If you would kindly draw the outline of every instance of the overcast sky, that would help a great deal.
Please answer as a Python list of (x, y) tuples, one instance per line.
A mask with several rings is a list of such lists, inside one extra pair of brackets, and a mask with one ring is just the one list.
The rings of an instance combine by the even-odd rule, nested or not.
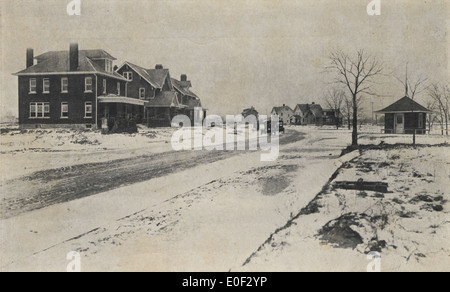
[[(358, 49), (365, 49), (386, 63), (386, 73), (393, 73), (403, 79), (405, 74), (405, 64), (409, 61), (410, 75), (414, 78), (422, 74), (428, 76), (431, 82), (449, 81), (448, 50), (449, 9), (448, 0), (381, 0), (382, 16), (367, 16), (366, 7), (370, 0), (132, 0), (82, 0), (82, 16), (67, 16), (66, 7), (70, 0), (0, 0), (2, 4), (1, 17), (1, 115), (17, 114), (17, 77), (10, 75), (25, 68), (25, 54), (27, 46), (33, 48), (36, 55), (53, 50), (68, 50), (69, 42), (78, 42), (81, 49), (103, 49), (117, 58), (116, 65), (128, 60), (149, 69), (160, 63), (170, 70), (172, 77), (179, 78), (180, 74), (186, 73), (193, 84), (193, 89), (202, 99), (204, 107), (214, 114), (238, 114), (246, 107), (254, 106), (262, 113), (270, 112), (272, 106), (286, 104), (292, 107), (299, 103), (321, 102), (326, 91), (333, 86), (330, 82), (332, 76), (324, 72), (329, 52), (337, 47), (351, 54)], [(404, 96), (404, 87), (393, 77), (381, 77), (375, 90), (381, 97), (367, 97), (364, 102), (367, 109), (373, 100), (376, 110)], [(418, 100), (425, 99), (423, 94)]]

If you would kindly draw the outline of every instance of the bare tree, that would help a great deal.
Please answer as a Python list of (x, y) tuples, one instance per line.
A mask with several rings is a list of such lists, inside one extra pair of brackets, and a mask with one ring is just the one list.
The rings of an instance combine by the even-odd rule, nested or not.
[(427, 114), (427, 118), (426, 121), (428, 126), (428, 130), (430, 134), (431, 133), (433, 126), (437, 119), (437, 112), (439, 112), (439, 111), (436, 105), (436, 101), (432, 98), (428, 98), (426, 102), (426, 108), (430, 110), (431, 111)]
[(347, 96), (345, 96), (343, 111), (343, 113), (345, 116), (347, 120), (348, 128), (348, 130), (351, 130), (352, 124), (352, 99)]
[[(450, 90), (448, 85), (431, 84), (429, 91), (429, 95), (436, 103), (439, 113), (441, 128), (441, 134), (444, 135), (444, 129), (447, 135), (449, 135), (448, 127), (449, 111), (450, 106), (449, 104), (450, 94)], [(445, 129), (443, 128), (445, 123)]]
[(416, 96), (417, 95), (423, 92), (429, 88), (428, 84), (427, 86), (428, 78), (422, 75), (419, 76), (415, 78), (408, 78), (408, 68), (406, 72), (406, 76), (405, 80), (403, 80), (397, 77), (396, 78), (405, 88), (406, 93), (404, 94), (414, 100)]
[[(342, 108), (343, 114), (346, 118), (348, 125), (348, 129), (351, 130), (353, 125), (352, 126), (353, 116), (353, 103), (352, 98), (345, 95), (345, 97)], [(358, 111), (357, 116), (358, 120), (362, 119), (364, 116), (364, 114), (362, 106), (362, 102), (363, 96), (359, 96), (357, 99), (357, 105)]]
[(358, 146), (358, 131), (357, 127), (358, 123), (358, 97), (363, 93), (370, 95), (374, 95), (374, 93), (370, 91), (373, 84), (374, 77), (375, 77), (383, 72), (383, 64), (379, 62), (376, 58), (368, 54), (363, 50), (357, 51), (355, 56), (351, 56), (341, 51), (332, 52), (330, 56), (331, 65), (326, 68), (339, 74), (335, 80), (336, 82), (344, 85), (348, 88), (352, 98), (353, 129), (352, 136), (352, 146)]
[(341, 125), (342, 108), (345, 100), (346, 100), (346, 96), (344, 91), (343, 90), (333, 89), (326, 94), (325, 101), (328, 108), (334, 111), (334, 117), (337, 130), (338, 130)]

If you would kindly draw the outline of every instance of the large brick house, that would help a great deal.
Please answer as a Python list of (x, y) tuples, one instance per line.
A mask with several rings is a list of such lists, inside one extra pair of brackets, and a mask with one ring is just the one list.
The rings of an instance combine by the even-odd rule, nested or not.
[[(26, 60), (26, 69), (14, 74), (18, 77), (19, 121), (20, 128), (40, 128), (65, 127), (85, 129), (94, 129), (101, 126), (102, 118), (113, 111), (115, 115), (126, 112), (126, 106), (134, 103), (125, 96), (127, 79), (115, 72), (113, 68), (113, 63), (116, 59), (103, 50), (79, 50), (77, 44), (71, 44), (69, 51), (51, 51), (35, 57), (32, 49), (27, 49)], [(112, 103), (119, 106), (107, 113), (104, 105)]]

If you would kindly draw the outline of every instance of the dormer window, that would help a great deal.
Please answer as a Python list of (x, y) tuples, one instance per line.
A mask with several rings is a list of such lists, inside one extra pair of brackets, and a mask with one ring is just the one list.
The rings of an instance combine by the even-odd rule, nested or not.
[(105, 62), (105, 71), (112, 73), (113, 68), (112, 64), (113, 64), (112, 60), (106, 59)]

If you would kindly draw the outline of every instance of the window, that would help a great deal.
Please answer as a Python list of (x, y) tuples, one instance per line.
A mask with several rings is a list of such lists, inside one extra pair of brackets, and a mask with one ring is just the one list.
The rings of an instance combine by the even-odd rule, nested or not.
[(397, 117), (397, 124), (403, 124), (403, 116), (399, 115)]
[(418, 128), (420, 129), (424, 128), (424, 115), (423, 113), (419, 113)]
[(131, 72), (124, 72), (124, 77), (128, 80), (132, 81), (133, 79), (133, 73)]
[(86, 77), (85, 80), (85, 92), (92, 92), (93, 90), (92, 77)]
[(49, 103), (42, 103), (32, 102), (34, 103), (30, 103), (30, 118), (41, 118), (39, 119), (45, 118), (49, 118), (50, 116), (50, 107)]
[(92, 118), (92, 114), (93, 110), (92, 109), (92, 102), (85, 102), (85, 118)]
[(141, 99), (145, 99), (145, 88), (140, 88), (139, 91), (139, 98)]
[(69, 107), (67, 102), (62, 102), (61, 105), (61, 118), (68, 118)]
[(68, 78), (62, 78), (61, 81), (61, 92), (64, 93), (68, 93)]
[(30, 78), (29, 85), (30, 88), (29, 93), (34, 94), (38, 93), (37, 92), (36, 89), (37, 91), (37, 82), (35, 78), (31, 79)]
[(50, 93), (50, 80), (48, 78), (44, 78), (43, 81), (43, 93)]
[(110, 72), (112, 72), (112, 60), (110, 60), (106, 59), (105, 62), (105, 71)]
[(120, 82), (118, 82), (117, 85), (117, 95), (119, 95), (120, 97), (121, 93), (121, 89)]
[(103, 94), (107, 94), (107, 80), (105, 79), (103, 79)]

